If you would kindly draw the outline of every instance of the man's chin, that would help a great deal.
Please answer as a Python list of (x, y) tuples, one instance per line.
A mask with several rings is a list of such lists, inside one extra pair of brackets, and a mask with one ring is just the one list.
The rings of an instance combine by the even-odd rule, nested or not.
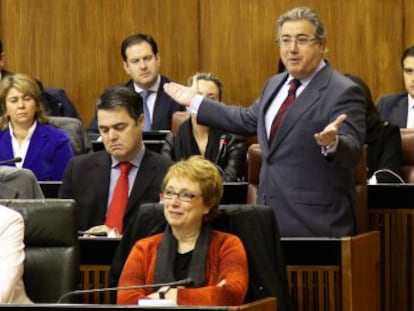
[(123, 161), (126, 157), (125, 158), (125, 153), (120, 151), (114, 150), (116, 151), (111, 151), (110, 153), (113, 157), (119, 161)]

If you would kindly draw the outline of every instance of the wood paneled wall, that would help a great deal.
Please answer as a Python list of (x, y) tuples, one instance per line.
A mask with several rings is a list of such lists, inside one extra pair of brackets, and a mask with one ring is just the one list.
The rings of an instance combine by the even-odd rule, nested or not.
[(375, 98), (380, 95), (403, 90), (399, 59), (404, 48), (414, 44), (414, 29), (410, 24), (414, 17), (414, 5), (412, 0), (351, 0), (347, 1), (303, 0), (276, 1), (272, 0), (35, 0), (0, 0), (0, 37), (3, 42), (7, 58), (7, 67), (10, 71), (27, 73), (40, 79), (46, 86), (61, 87), (65, 89), (79, 110), (86, 125), (92, 117), (95, 100), (105, 87), (129, 79), (123, 70), (120, 52), (120, 44), (124, 37), (135, 32), (151, 33), (159, 43), (162, 67), (162, 73), (179, 82), (185, 82), (190, 75), (197, 71), (212, 71), (221, 77), (225, 85), (224, 100), (229, 103), (248, 105), (259, 95), (267, 78), (277, 71), (278, 48), (275, 44), (275, 21), (280, 14), (298, 5), (306, 5), (317, 9), (325, 23), (328, 33), (328, 60), (337, 70), (358, 75), (368, 83)]

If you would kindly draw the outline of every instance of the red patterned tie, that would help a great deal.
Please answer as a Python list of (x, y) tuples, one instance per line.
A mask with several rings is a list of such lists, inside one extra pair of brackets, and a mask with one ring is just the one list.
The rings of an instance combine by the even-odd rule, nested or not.
[(118, 232), (121, 233), (123, 232), (123, 219), (125, 211), (128, 201), (128, 188), (129, 190), (128, 181), (128, 174), (132, 166), (132, 164), (128, 162), (120, 162), (120, 175), (117, 181), (107, 215), (105, 223), (108, 227), (113, 228), (117, 228)]
[(297, 88), (301, 85), (300, 81), (296, 79), (292, 79), (289, 83), (289, 86), (288, 95), (280, 107), (272, 123), (268, 142), (270, 146), (272, 142), (275, 134), (279, 126), (282, 122), (285, 116), (286, 112), (286, 111), (291, 104), (295, 101), (296, 97), (296, 92)]

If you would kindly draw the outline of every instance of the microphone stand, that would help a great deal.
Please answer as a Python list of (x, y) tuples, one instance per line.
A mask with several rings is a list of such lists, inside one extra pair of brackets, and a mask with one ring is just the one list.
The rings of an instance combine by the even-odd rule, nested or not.
[(74, 295), (78, 295), (88, 293), (95, 293), (113, 291), (124, 290), (141, 289), (159, 287), (167, 286), (171, 287), (175, 287), (189, 285), (193, 284), (194, 282), (191, 278), (187, 278), (177, 281), (164, 283), (152, 284), (147, 284), (127, 286), (117, 287), (110, 287), (106, 288), (92, 289), (78, 290), (70, 291), (64, 294), (58, 299), (57, 304), (61, 303), (64, 299)]

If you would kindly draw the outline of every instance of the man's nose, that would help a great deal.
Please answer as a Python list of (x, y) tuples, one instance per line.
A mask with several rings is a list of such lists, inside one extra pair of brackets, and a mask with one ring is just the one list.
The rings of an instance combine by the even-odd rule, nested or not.
[(110, 129), (108, 133), (108, 136), (110, 140), (114, 140), (118, 138), (118, 134), (115, 130), (111, 129)]

